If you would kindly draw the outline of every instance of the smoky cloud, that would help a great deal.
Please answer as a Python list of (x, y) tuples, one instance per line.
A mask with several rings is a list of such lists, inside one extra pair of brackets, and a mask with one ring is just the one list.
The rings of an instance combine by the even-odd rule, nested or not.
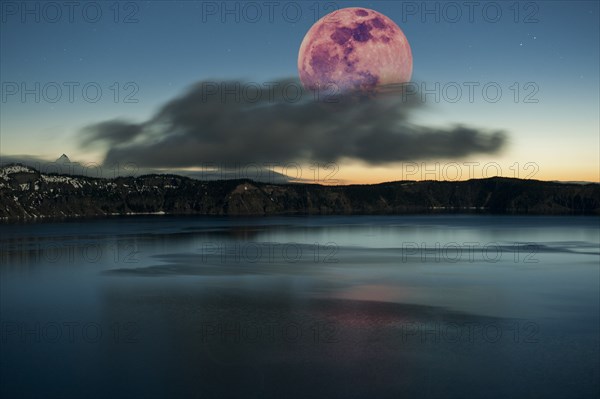
[(108, 147), (104, 163), (132, 162), (141, 167), (171, 168), (196, 166), (207, 163), (238, 163), (335, 162), (343, 158), (359, 160), (371, 164), (384, 164), (411, 160), (460, 158), (475, 154), (497, 153), (505, 145), (505, 134), (501, 131), (486, 131), (461, 125), (441, 129), (411, 124), (411, 114), (425, 106), (417, 92), (409, 93), (400, 86), (387, 88), (385, 92), (369, 96), (336, 93), (332, 86), (320, 93), (305, 92), (298, 80), (288, 79), (269, 83), (254, 83), (235, 81), (197, 83), (181, 96), (166, 103), (147, 121), (140, 123), (118, 120), (105, 121), (83, 128), (80, 145), (87, 147), (101, 144)]

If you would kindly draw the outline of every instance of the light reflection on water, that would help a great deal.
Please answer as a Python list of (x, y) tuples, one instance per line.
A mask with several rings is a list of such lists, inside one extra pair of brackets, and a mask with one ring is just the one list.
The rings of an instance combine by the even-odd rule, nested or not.
[(400, 217), (220, 218), (147, 217), (2, 226), (0, 281), (2, 352), (0, 363), (2, 396), (68, 396), (107, 397), (219, 397), (223, 396), (296, 397), (483, 397), (592, 397), (598, 394), (600, 229), (598, 218), (545, 217), (441, 216)]

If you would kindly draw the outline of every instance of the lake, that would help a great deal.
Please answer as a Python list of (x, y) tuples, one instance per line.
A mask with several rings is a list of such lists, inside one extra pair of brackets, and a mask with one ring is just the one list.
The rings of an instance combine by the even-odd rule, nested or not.
[(422, 216), (279, 217), (255, 218), (144, 216), (20, 224), (2, 224), (0, 280), (0, 397), (88, 398), (347, 397), (408, 398), (597, 397), (600, 393), (600, 217), (528, 217), (461, 215)]

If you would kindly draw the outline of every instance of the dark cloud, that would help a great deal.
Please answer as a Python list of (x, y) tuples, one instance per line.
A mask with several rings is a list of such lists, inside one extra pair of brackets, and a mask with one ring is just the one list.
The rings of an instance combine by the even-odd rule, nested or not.
[(382, 164), (410, 160), (440, 158), (459, 158), (475, 154), (494, 153), (500, 150), (505, 142), (505, 136), (501, 131), (487, 132), (479, 129), (458, 125), (443, 129), (414, 125), (410, 120), (411, 113), (425, 105), (419, 101), (420, 95), (403, 91), (401, 87), (392, 88), (380, 95), (360, 98), (349, 94), (343, 96), (332, 93), (317, 100), (313, 93), (302, 92), (300, 82), (291, 79), (265, 84), (234, 81), (197, 83), (181, 96), (168, 102), (149, 120), (138, 124), (120, 120), (105, 121), (85, 128), (81, 140), (82, 145), (89, 146), (102, 143), (108, 146), (105, 163), (132, 162), (141, 167), (189, 167), (212, 163), (280, 163), (309, 161), (334, 162), (342, 158), (352, 158), (371, 164)]
[(128, 142), (134, 139), (138, 135), (142, 133), (144, 128), (143, 124), (128, 123), (127, 121), (115, 119), (115, 120), (106, 121), (84, 128), (84, 132), (83, 139), (81, 143), (84, 147), (99, 139), (105, 140), (110, 143)]

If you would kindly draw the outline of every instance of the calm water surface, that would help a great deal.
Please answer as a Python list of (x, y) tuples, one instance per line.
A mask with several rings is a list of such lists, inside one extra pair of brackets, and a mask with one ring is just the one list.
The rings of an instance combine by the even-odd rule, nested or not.
[(241, 218), (139, 217), (48, 223), (1, 225), (0, 308), (0, 397), (82, 398), (345, 397), (435, 398), (526, 397), (597, 397), (600, 393), (600, 302), (600, 218), (589, 217), (434, 216)]

